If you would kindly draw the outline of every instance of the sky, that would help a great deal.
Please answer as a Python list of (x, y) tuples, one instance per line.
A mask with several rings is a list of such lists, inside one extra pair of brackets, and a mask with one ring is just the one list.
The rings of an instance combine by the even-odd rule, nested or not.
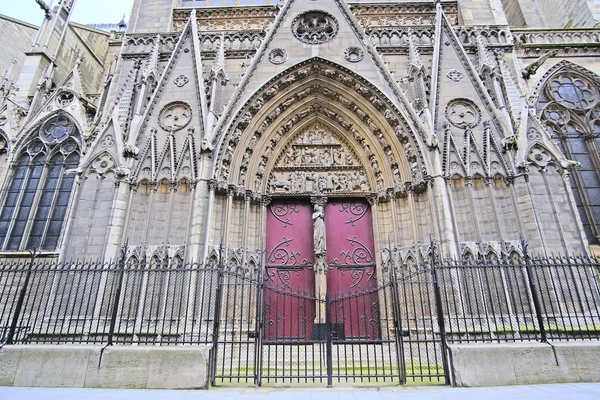
[[(77, 0), (72, 21), (83, 24), (102, 23), (118, 23), (125, 13), (127, 23), (130, 15), (133, 0)], [(44, 13), (34, 0), (0, 0), (0, 13), (16, 19), (28, 22), (35, 25), (40, 25), (44, 17)], [(52, 8), (59, 3), (59, 0), (44, 0), (48, 4), (53, 1)]]

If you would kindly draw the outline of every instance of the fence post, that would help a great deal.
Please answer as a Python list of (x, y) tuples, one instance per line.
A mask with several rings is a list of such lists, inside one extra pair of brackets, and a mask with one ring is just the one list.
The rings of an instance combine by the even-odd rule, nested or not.
[(521, 239), (521, 244), (523, 251), (526, 265), (526, 269), (528, 281), (529, 288), (531, 292), (533, 301), (534, 309), (540, 332), (540, 341), (544, 343), (547, 342), (547, 333), (543, 321), (541, 309), (541, 304), (539, 299), (539, 295), (538, 291), (537, 286), (534, 280), (530, 256), (529, 257), (528, 250), (528, 243), (523, 239)]
[(450, 384), (450, 374), (448, 358), (448, 348), (443, 310), (441, 293), (436, 266), (437, 261), (436, 258), (436, 247), (433, 238), (430, 243), (431, 253), (430, 257), (431, 259), (431, 267), (433, 283), (434, 295), (436, 306), (437, 319), (442, 345), (442, 359), (446, 384)]
[(262, 352), (264, 329), (264, 317), (263, 313), (264, 297), (264, 282), (265, 268), (262, 266), (265, 265), (265, 260), (263, 255), (258, 274), (257, 289), (258, 291), (256, 297), (257, 301), (256, 308), (256, 321), (255, 356), (255, 385), (258, 387), (262, 386)]
[(404, 345), (401, 316), (400, 299), (398, 285), (398, 280), (395, 269), (391, 244), (389, 245), (390, 269), (390, 275), (392, 295), (392, 305), (393, 325), (395, 330), (396, 348), (396, 354), (399, 365), (399, 374), (400, 384), (404, 385), (406, 382), (406, 366), (404, 356)]
[(327, 385), (329, 388), (333, 387), (332, 376), (333, 373), (332, 368), (332, 343), (331, 310), (330, 311), (331, 305), (330, 295), (327, 291), (325, 300), (326, 304), (325, 311), (326, 309), (326, 343), (327, 381)]
[(13, 344), (19, 320), (23, 306), (31, 275), (35, 259), (38, 254), (38, 250), (34, 247), (30, 252), (31, 256), (28, 268), (24, 282), (22, 287), (20, 291), (15, 310), (7, 336), (5, 344)]
[(220, 321), (222, 298), (222, 291), (224, 276), (223, 253), (223, 243), (221, 242), (219, 249), (218, 277), (217, 282), (217, 288), (215, 296), (215, 305), (213, 329), (211, 353), (209, 362), (210, 380), (211, 385), (215, 387), (216, 381), (217, 355), (218, 338), (219, 338)]
[(107, 346), (113, 346), (114, 333), (116, 325), (116, 320), (118, 315), (118, 311), (122, 288), (124, 278), (125, 262), (127, 254), (128, 248), (128, 239), (125, 244), (121, 248), (121, 256), (118, 265), (119, 274), (119, 278), (117, 282), (117, 287), (115, 292), (115, 296), (113, 305), (107, 341)]

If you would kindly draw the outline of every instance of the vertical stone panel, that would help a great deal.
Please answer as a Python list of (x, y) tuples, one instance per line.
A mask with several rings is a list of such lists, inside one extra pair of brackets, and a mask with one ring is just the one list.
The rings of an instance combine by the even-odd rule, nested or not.
[(169, 206), (169, 202), (171, 195), (171, 187), (169, 181), (164, 180), (159, 183), (156, 193), (154, 195), (154, 201), (147, 238), (146, 240), (149, 245), (160, 245), (164, 244), (165, 238), (165, 232), (167, 232), (168, 226)]
[(132, 202), (132, 206), (130, 210), (130, 218), (127, 233), (130, 245), (142, 245), (145, 241), (146, 226), (149, 210), (152, 190), (147, 182), (143, 181), (138, 188), (137, 191), (132, 192), (133, 199)]
[(107, 239), (110, 219), (112, 215), (112, 211), (113, 201), (116, 193), (115, 178), (113, 173), (107, 173), (99, 182), (97, 195), (96, 197), (92, 224), (90, 229), (88, 241), (86, 245), (85, 254), (89, 254), (92, 258), (100, 257), (103, 255)]
[(251, 204), (250, 209), (249, 224), (248, 231), (245, 233), (249, 235), (248, 240), (248, 248), (252, 250), (257, 250), (263, 251), (265, 246), (262, 240), (263, 233), (260, 228), (261, 224), (260, 219), (260, 206), (257, 204)]
[(553, 171), (546, 175), (548, 186), (551, 193), (552, 202), (554, 209), (554, 214), (557, 216), (559, 228), (562, 238), (569, 253), (575, 254), (579, 254), (585, 251), (581, 236), (581, 232), (572, 203), (567, 193), (567, 188), (563, 179), (559, 171)]
[(95, 173), (91, 173), (80, 183), (79, 196), (73, 215), (73, 222), (68, 236), (65, 240), (66, 248), (65, 256), (67, 260), (79, 257), (84, 254), (90, 227), (93, 221), (94, 214), (96, 193), (101, 182)]
[[(379, 203), (377, 207), (378, 215), (373, 217), (373, 221), (375, 225), (379, 224), (379, 228), (374, 225), (374, 231), (376, 232), (376, 238), (379, 242), (377, 245), (381, 248), (389, 248), (389, 241), (395, 242), (394, 234), (394, 230), (398, 228), (393, 225), (394, 219), (392, 213), (392, 202)], [(377, 237), (378, 233), (379, 237)]]
[(414, 244), (414, 237), (413, 218), (411, 205), (408, 198), (402, 198), (396, 200), (396, 204), (398, 219), (399, 226), (396, 227), (398, 235), (400, 242), (400, 246), (410, 246)]
[(468, 190), (472, 190), (466, 187), (464, 179), (460, 178), (453, 178), (451, 185), (451, 192), (454, 208), (454, 213), (456, 224), (458, 231), (458, 237), (459, 241), (478, 241), (476, 230), (476, 221), (473, 214), (473, 209), (470, 200)]
[(243, 200), (235, 199), (232, 204), (232, 218), (230, 218), (230, 223), (229, 244), (234, 247), (241, 247), (243, 240), (243, 232), (242, 232), (244, 217), (244, 211), (245, 201)]
[(498, 233), (495, 221), (494, 212), (486, 183), (482, 177), (478, 177), (473, 180), (472, 188), (474, 201), (473, 207), (477, 217), (482, 241), (490, 241), (499, 240), (499, 233)]
[(190, 207), (191, 190), (189, 184), (184, 182), (179, 184), (177, 191), (173, 194), (174, 198), (170, 227), (169, 241), (171, 245), (184, 245), (187, 239), (186, 234), (188, 229), (188, 225), (192, 222), (188, 220)]
[(531, 249), (537, 248), (539, 250), (542, 246), (542, 242), (540, 234), (540, 230), (534, 208), (532, 204), (533, 200), (529, 192), (529, 182), (522, 178), (516, 178), (513, 188), (516, 199), (516, 207), (520, 214), (522, 224), (524, 229), (523, 236), (529, 243)]
[(515, 206), (513, 203), (509, 187), (507, 187), (506, 183), (502, 177), (499, 177), (494, 180), (493, 192), (496, 198), (499, 209), (495, 210), (498, 216), (500, 230), (503, 230), (506, 240), (515, 240), (519, 239), (519, 228), (515, 211)]
[(227, 197), (219, 195), (216, 195), (214, 201), (213, 213), (211, 217), (213, 222), (211, 228), (210, 237), (210, 241), (207, 243), (219, 244), (224, 232), (223, 233), (224, 215), (227, 201)]
[[(540, 227), (543, 237), (544, 245), (547, 251), (557, 250), (563, 247), (561, 239), (560, 227), (557, 218), (553, 213), (551, 203), (552, 199), (546, 187), (543, 174), (548, 174), (551, 181), (552, 179), (551, 174), (557, 173), (550, 170), (543, 172), (533, 170), (530, 174), (530, 184), (532, 188), (532, 201), (536, 208), (536, 212)], [(539, 251), (542, 249), (536, 249), (533, 251)]]
[(413, 195), (414, 202), (418, 229), (417, 242), (427, 243), (431, 240), (431, 236), (435, 237), (435, 217), (432, 213), (431, 205), (429, 200), (429, 196), (426, 192), (422, 194), (417, 194)]

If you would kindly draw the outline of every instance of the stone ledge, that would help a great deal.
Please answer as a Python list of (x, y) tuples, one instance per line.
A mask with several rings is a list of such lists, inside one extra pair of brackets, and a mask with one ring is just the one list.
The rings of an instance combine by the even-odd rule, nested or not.
[(600, 382), (600, 342), (559, 342), (551, 344), (535, 343), (479, 344), (449, 345), (449, 349), (454, 373), (455, 385), (466, 387), (558, 383)]
[(208, 380), (209, 345), (163, 347), (149, 346), (111, 346), (102, 351), (102, 346), (70, 345), (60, 345), (50, 346), (33, 345), (29, 346), (6, 346), (0, 350), (0, 386), (41, 387), (162, 389), (191, 389), (206, 388)]

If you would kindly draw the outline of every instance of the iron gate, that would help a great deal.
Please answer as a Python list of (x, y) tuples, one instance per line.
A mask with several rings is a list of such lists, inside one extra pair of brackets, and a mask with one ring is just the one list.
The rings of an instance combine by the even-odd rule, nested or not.
[[(428, 269), (404, 269), (400, 277), (393, 267), (379, 277), (378, 285), (359, 292), (326, 294), (321, 297), (309, 292), (295, 292), (290, 288), (283, 289), (268, 285), (260, 268), (248, 269), (221, 266), (216, 293), (215, 319), (211, 357), (212, 385), (237, 383), (258, 385), (273, 384), (314, 383), (332, 385), (338, 383), (403, 383), (420, 382), (449, 383), (442, 335), (436, 315), (434, 274)], [(296, 273), (279, 269), (277, 273)]]

